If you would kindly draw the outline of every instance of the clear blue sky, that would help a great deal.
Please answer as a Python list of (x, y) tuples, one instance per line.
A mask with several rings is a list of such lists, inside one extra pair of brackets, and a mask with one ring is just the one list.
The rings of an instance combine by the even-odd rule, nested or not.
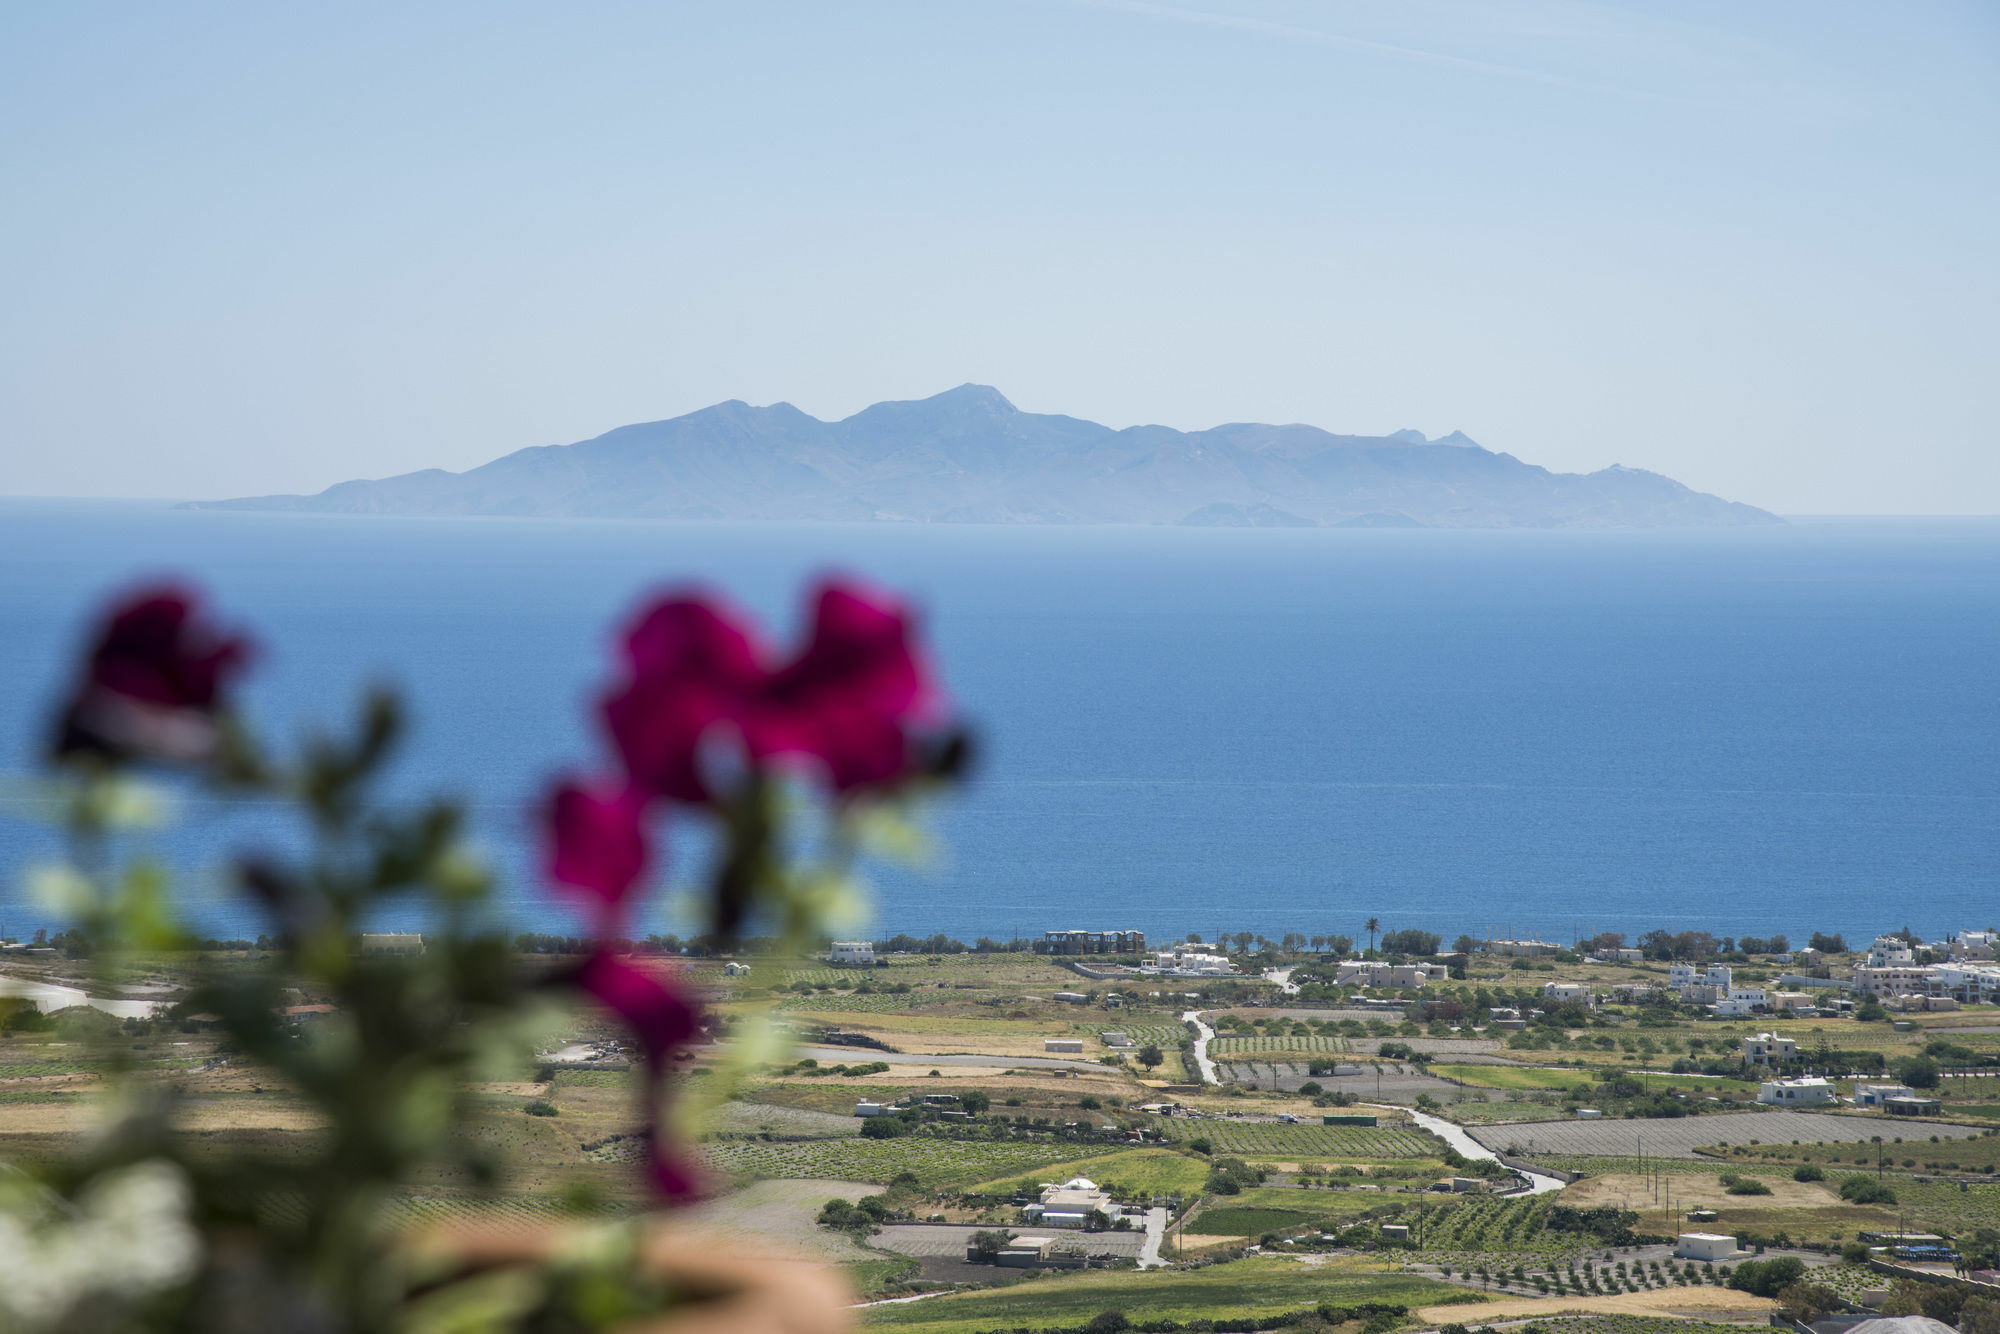
[(1021, 0), (985, 3), (88, 3), (0, 6), (0, 240), (9, 268), (0, 312), (0, 494), (199, 497), (298, 490), (429, 466), (460, 469), (525, 445), (564, 442), (730, 398), (790, 402), (823, 417), (972, 380), (996, 384), (1021, 406), (1125, 424), (1281, 420), (1359, 431), (1462, 429), (1488, 446), (1563, 470), (1648, 466), (1702, 488), (1788, 512), (2000, 512), (2000, 5), (1972, 3), (1185, 0)]

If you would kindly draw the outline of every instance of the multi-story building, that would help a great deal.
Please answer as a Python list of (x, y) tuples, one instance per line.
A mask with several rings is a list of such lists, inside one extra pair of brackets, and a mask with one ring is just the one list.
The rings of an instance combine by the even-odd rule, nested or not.
[(1907, 995), (1928, 995), (1933, 969), (1929, 966), (1915, 965), (1906, 949), (1903, 963), (1878, 965), (1865, 964), (1856, 968), (1853, 981), (1856, 989), (1863, 995), (1879, 997)]
[(1668, 984), (1670, 988), (1678, 991), (1693, 986), (1710, 986), (1726, 997), (1732, 985), (1733, 974), (1729, 965), (1716, 964), (1703, 969), (1691, 964), (1670, 964)]
[(1897, 936), (1882, 936), (1875, 939), (1865, 957), (1863, 967), (1878, 968), (1910, 967), (1915, 964), (1914, 953), (1907, 942)]
[(1588, 987), (1580, 983), (1548, 982), (1542, 988), (1544, 1000), (1558, 1004), (1571, 1002), (1590, 1003), (1591, 995)]
[(1794, 1039), (1768, 1032), (1742, 1039), (1742, 1059), (1745, 1064), (1765, 1066), (1781, 1065), (1797, 1060), (1797, 1044)]
[(1949, 998), (1964, 1004), (1993, 1003), (2000, 998), (2000, 967), (1990, 963), (1955, 962), (1930, 966), (1927, 970), (1925, 993), (1930, 997)]
[(829, 962), (837, 966), (871, 966), (876, 962), (872, 941), (837, 941), (832, 943), (829, 953)]
[(1948, 945), (1949, 956), (1955, 961), (1972, 959), (1989, 960), (1995, 958), (1996, 944), (2000, 944), (2000, 937), (1990, 931), (1967, 931), (1956, 932), (1951, 938)]
[(1146, 940), (1144, 932), (1133, 930), (1093, 931), (1071, 930), (1046, 931), (1038, 947), (1039, 952), (1067, 956), (1107, 954), (1142, 954), (1146, 952)]

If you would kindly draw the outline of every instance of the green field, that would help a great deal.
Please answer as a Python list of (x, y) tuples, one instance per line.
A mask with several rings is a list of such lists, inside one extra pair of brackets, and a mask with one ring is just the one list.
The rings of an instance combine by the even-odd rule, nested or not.
[(1375, 1210), (1397, 1199), (1379, 1192), (1265, 1187), (1247, 1189), (1237, 1196), (1218, 1197), (1202, 1209), (1186, 1226), (1186, 1232), (1202, 1235), (1257, 1237), (1267, 1231), (1293, 1232), (1311, 1225), (1344, 1226), (1358, 1214)]
[(1075, 1155), (1073, 1145), (944, 1140), (914, 1137), (891, 1140), (847, 1139), (781, 1142), (729, 1141), (702, 1145), (702, 1156), (714, 1169), (734, 1175), (761, 1178), (812, 1178), (885, 1183), (903, 1171), (915, 1172), (927, 1187), (941, 1188), (1020, 1175)]
[(1049, 1276), (998, 1291), (964, 1293), (901, 1305), (870, 1308), (864, 1317), (868, 1327), (906, 1330), (913, 1334), (974, 1334), (978, 1331), (1082, 1324), (1104, 1310), (1117, 1310), (1131, 1321), (1212, 1319), (1218, 1328), (1230, 1328), (1227, 1317), (1258, 1317), (1305, 1310), (1321, 1302), (1348, 1305), (1373, 1302), (1420, 1306), (1452, 1301), (1477, 1302), (1483, 1299), (1462, 1289), (1405, 1275), (1366, 1272), (1333, 1265), (1307, 1270), (1288, 1260), (1258, 1257), (1192, 1271), (1084, 1272)]
[(1386, 1127), (1367, 1127), (1169, 1118), (1164, 1129), (1178, 1142), (1206, 1138), (1218, 1153), (1247, 1157), (1371, 1162), (1442, 1156), (1441, 1142), (1426, 1132)]
[[(1207, 1160), (1168, 1149), (1151, 1148), (1134, 1150), (1037, 1166), (1035, 1180), (1063, 1180), (1083, 1175), (1107, 1187), (1148, 1195), (1189, 1195), (1200, 1192), (1210, 1170)], [(1005, 1194), (1023, 1179), (1019, 1175), (997, 1177), (968, 1187), (973, 1193)]]

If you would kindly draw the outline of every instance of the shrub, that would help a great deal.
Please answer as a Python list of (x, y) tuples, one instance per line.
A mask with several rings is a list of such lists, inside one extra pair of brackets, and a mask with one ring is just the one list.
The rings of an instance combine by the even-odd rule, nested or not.
[(975, 1263), (993, 1263), (1011, 1239), (1011, 1233), (1005, 1230), (984, 1230), (973, 1233), (968, 1245), (968, 1260)]
[(1770, 1188), (1761, 1180), (1746, 1177), (1739, 1179), (1726, 1187), (1726, 1193), (1735, 1196), (1768, 1196), (1772, 1194)]
[(1825, 1172), (1818, 1166), (1809, 1163), (1799, 1166), (1793, 1173), (1793, 1180), (1800, 1182), (1817, 1182), (1825, 1179)]
[(1730, 1288), (1766, 1297), (1775, 1297), (1798, 1281), (1807, 1272), (1804, 1262), (1794, 1257), (1778, 1257), (1763, 1261), (1747, 1261), (1737, 1265), (1727, 1281)]
[(552, 1103), (543, 1099), (536, 1099), (526, 1103), (523, 1108), (524, 1113), (532, 1116), (545, 1117), (553, 1117), (559, 1115), (559, 1109)]
[(1884, 1183), (1866, 1175), (1854, 1174), (1843, 1179), (1838, 1190), (1843, 1199), (1855, 1204), (1873, 1204), (1894, 1205), (1898, 1202), (1895, 1192)]
[(898, 1117), (886, 1115), (877, 1115), (864, 1120), (860, 1131), (864, 1138), (877, 1139), (899, 1138), (909, 1133), (909, 1126)]

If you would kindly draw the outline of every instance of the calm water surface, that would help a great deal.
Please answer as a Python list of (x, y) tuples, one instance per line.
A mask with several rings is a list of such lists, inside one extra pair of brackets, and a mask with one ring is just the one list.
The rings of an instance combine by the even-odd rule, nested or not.
[[(600, 676), (610, 630), (645, 589), (692, 578), (722, 587), (776, 624), (791, 625), (802, 579), (826, 567), (855, 571), (912, 594), (925, 606), (945, 677), (986, 741), (980, 777), (934, 821), (950, 852), (930, 874), (878, 873), (877, 927), (1002, 936), (1060, 926), (1360, 934), (1359, 923), (1544, 933), (1698, 927), (1729, 934), (1842, 930), (1851, 938), (1906, 923), (1926, 937), (2000, 916), (2000, 522), (1829, 521), (1743, 532), (1589, 533), (835, 527), (353, 519), (179, 512), (152, 507), (9, 502), (0, 515), (0, 771), (31, 772), (42, 718), (89, 607), (138, 574), (173, 570), (199, 580), (264, 643), (250, 707), (274, 738), (337, 719), (367, 681), (399, 683), (419, 718), (396, 784), (463, 795), (520, 921), (556, 924), (528, 878), (523, 807), (559, 767), (586, 764), (599, 752), (582, 707)], [(206, 877), (230, 848), (288, 837), (278, 816), (189, 803), (155, 844), (188, 868), (184, 891), (217, 930), (255, 932), (259, 922)], [(12, 932), (41, 918), (19, 889), (22, 869), (58, 850), (17, 792), (0, 800), (0, 923)]]

